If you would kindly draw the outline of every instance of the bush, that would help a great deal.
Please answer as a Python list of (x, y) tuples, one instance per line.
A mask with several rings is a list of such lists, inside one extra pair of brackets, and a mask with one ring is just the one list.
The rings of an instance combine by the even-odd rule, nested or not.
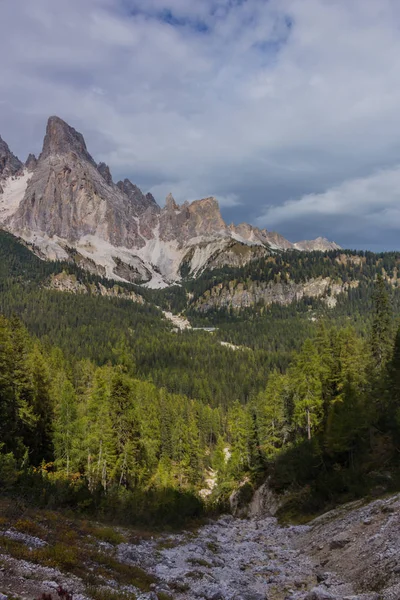
[(3, 488), (9, 488), (14, 485), (18, 478), (18, 474), (16, 461), (12, 453), (5, 454), (1, 453), (3, 447), (0, 443), (0, 486)]

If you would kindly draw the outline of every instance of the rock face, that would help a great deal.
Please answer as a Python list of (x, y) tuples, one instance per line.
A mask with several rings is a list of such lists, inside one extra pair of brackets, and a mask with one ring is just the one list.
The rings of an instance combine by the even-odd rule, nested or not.
[(37, 165), (37, 159), (35, 155), (33, 154), (29, 154), (27, 159), (25, 163), (25, 167), (28, 171), (29, 172), (33, 172), (35, 169)]
[(303, 251), (323, 251), (336, 250), (341, 248), (335, 242), (331, 242), (325, 238), (319, 237), (314, 240), (307, 240), (298, 242), (293, 245), (295, 249)]
[(104, 296), (130, 300), (140, 304), (144, 304), (144, 300), (142, 296), (126, 290), (120, 286), (116, 285), (111, 288), (107, 288), (100, 283), (88, 285), (81, 282), (73, 275), (63, 272), (56, 275), (52, 275), (46, 288), (74, 294), (90, 294), (96, 296)]
[(99, 172), (108, 185), (112, 185), (112, 176), (109, 167), (103, 162), (102, 162), (98, 164), (97, 168)]
[(253, 306), (260, 303), (268, 306), (274, 303), (282, 305), (287, 305), (305, 298), (325, 298), (328, 306), (335, 305), (335, 297), (351, 287), (357, 287), (359, 282), (355, 281), (349, 283), (337, 282), (328, 277), (324, 278), (320, 277), (301, 283), (290, 281), (280, 283), (251, 281), (246, 283), (237, 283), (233, 281), (226, 284), (218, 284), (206, 292), (195, 304), (195, 308), (199, 311), (205, 313), (216, 308), (231, 308), (239, 310)]
[(51, 116), (48, 121), (42, 151), (39, 160), (43, 160), (49, 157), (64, 155), (74, 153), (83, 160), (85, 160), (96, 167), (96, 164), (90, 155), (87, 150), (85, 141), (82, 135), (57, 116)]
[(4, 140), (0, 137), (0, 182), (8, 177), (11, 177), (16, 175), (22, 170), (23, 166), (21, 162), (10, 150), (8, 146)]
[(172, 197), (168, 195), (166, 204), (164, 209), (161, 213), (160, 222), (160, 237), (165, 241), (178, 240), (180, 244), (184, 244), (198, 237), (203, 237), (221, 235), (227, 238), (226, 226), (221, 216), (217, 200), (213, 197), (211, 197), (178, 206)]
[[(74, 248), (82, 260), (95, 262), (106, 277), (130, 281), (147, 282), (150, 286), (159, 287), (179, 280), (182, 274), (195, 276), (206, 268), (214, 268), (227, 265), (240, 266), (275, 249), (291, 249), (295, 246), (277, 234), (245, 224), (228, 227), (222, 218), (217, 200), (211, 197), (180, 205), (169, 194), (164, 209), (160, 208), (150, 193), (145, 194), (127, 178), (114, 184), (109, 167), (104, 163), (97, 164), (88, 151), (83, 135), (54, 115), (48, 121), (42, 151), (38, 159), (33, 155), (29, 156), (24, 166), (11, 152), (5, 142), (0, 138), (0, 225), (34, 245), (43, 256), (51, 259), (72, 257), (69, 248)], [(320, 239), (313, 242), (300, 242), (305, 247), (323, 249), (330, 243)]]
[(136, 209), (137, 214), (139, 215), (143, 213), (148, 209), (153, 209), (156, 213), (160, 213), (160, 208), (157, 204), (153, 196), (149, 193), (145, 195), (141, 190), (128, 179), (123, 180), (125, 181), (119, 181), (116, 186), (129, 198)]
[(145, 241), (140, 234), (138, 225), (135, 219), (137, 212), (126, 196), (113, 184), (107, 183), (107, 169), (105, 165), (99, 170), (87, 150), (83, 136), (57, 117), (51, 117), (48, 123), (42, 152), (28, 185), (23, 199), (16, 212), (7, 224), (11, 230), (20, 233), (23, 238), (29, 231), (52, 238), (56, 237), (74, 244), (86, 236), (93, 236), (114, 246), (123, 246), (129, 248), (139, 248), (145, 246)]

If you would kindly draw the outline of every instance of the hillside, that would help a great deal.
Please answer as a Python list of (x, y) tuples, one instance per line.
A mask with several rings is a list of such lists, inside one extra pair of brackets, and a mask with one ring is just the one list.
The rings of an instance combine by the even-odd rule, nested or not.
[[(226, 228), (214, 198), (178, 206), (170, 196), (164, 210), (128, 180), (114, 184), (106, 164), (97, 165), (89, 154), (82, 136), (58, 119), (50, 119), (41, 156), (23, 167), (7, 148), (2, 193), (4, 230), (0, 230), (0, 478), (4, 501), (26, 502), (26, 511), (55, 509), (125, 527), (178, 528), (230, 509), (237, 515), (246, 515), (259, 501), (269, 515), (272, 501), (281, 522), (305, 521), (344, 502), (400, 489), (399, 436), (400, 293), (398, 275), (400, 254), (345, 251), (323, 240), (293, 244), (245, 225)], [(156, 593), (159, 600), (173, 591), (182, 600), (186, 593), (232, 600), (233, 589), (204, 584), (202, 570), (191, 584), (185, 559), (179, 558), (175, 576), (165, 578), (162, 564), (155, 564), (150, 547), (147, 563), (134, 563), (134, 578), (125, 568), (125, 554), (114, 544), (114, 559), (103, 569), (125, 593), (151, 600), (150, 586), (167, 585)], [(45, 569), (59, 563), (76, 576), (62, 580), (84, 592), (87, 586), (77, 565), (80, 552), (67, 553), (55, 534), (40, 542), (32, 556)], [(14, 560), (25, 556), (24, 546), (35, 527), (9, 523), (0, 542), (7, 556), (7, 569), (19, 566)], [(319, 580), (310, 557), (278, 581), (278, 590), (286, 589), (304, 568), (309, 574), (298, 583), (296, 600), (319, 598), (311, 589)], [(227, 540), (235, 549), (242, 535), (250, 543), (254, 522), (247, 527), (231, 524)], [(281, 539), (283, 565), (290, 541), (282, 529), (266, 521), (263, 533)], [(352, 596), (359, 590), (347, 573), (343, 581), (331, 580)], [(103, 600), (101, 580), (94, 576), (88, 596)], [(184, 539), (179, 538), (177, 553), (198, 565)], [(219, 525), (212, 525), (203, 534), (220, 541)], [(87, 548), (98, 572), (102, 552)], [(150, 246), (162, 262), (144, 257)], [(262, 593), (258, 585), (252, 588), (256, 598)], [(259, 560), (264, 560), (264, 550), (258, 547)], [(233, 553), (226, 559), (236, 565)]]

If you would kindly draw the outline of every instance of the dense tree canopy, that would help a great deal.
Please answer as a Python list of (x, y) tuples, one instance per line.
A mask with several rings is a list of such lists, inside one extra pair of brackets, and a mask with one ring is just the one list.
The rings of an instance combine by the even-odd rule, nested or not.
[[(95, 507), (112, 513), (135, 502), (136, 518), (146, 515), (191, 515), (199, 513), (199, 494), (218, 502), (242, 480), (258, 481), (268, 475), (276, 490), (290, 490), (299, 506), (296, 489), (306, 493), (309, 510), (363, 493), (374, 484), (373, 474), (384, 464), (393, 471), (392, 482), (396, 486), (400, 438), (400, 333), (397, 329), (398, 291), (388, 279), (395, 279), (397, 255), (348, 254), (343, 252), (299, 254), (276, 256), (274, 261), (263, 259), (241, 269), (203, 275), (197, 282), (187, 282), (186, 289), (197, 295), (217, 277), (263, 277), (290, 276), (297, 280), (330, 272), (346, 278), (345, 256), (353, 257), (353, 272), (362, 282), (330, 310), (320, 302), (299, 302), (287, 307), (273, 306), (261, 312), (256, 307), (240, 314), (219, 311), (205, 317), (193, 315), (197, 323), (218, 325), (216, 332), (195, 331), (176, 332), (152, 300), (165, 307), (174, 304), (174, 291), (143, 291), (144, 305), (127, 299), (90, 294), (90, 286), (99, 279), (67, 264), (43, 262), (8, 234), (0, 234), (0, 425), (0, 482), (3, 487), (33, 486), (37, 498), (56, 498), (77, 507)], [(87, 294), (70, 294), (47, 289), (48, 276), (70, 268), (87, 287)], [(187, 296), (177, 291), (177, 306)], [(221, 340), (236, 344), (236, 349), (221, 345)]]

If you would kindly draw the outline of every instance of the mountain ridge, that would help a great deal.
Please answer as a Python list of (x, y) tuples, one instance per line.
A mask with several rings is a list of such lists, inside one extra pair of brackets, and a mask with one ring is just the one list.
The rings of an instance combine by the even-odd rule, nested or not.
[(51, 116), (48, 121), (42, 150), (38, 158), (30, 154), (25, 165), (12, 153), (6, 143), (0, 138), (0, 226), (35, 246), (48, 259), (74, 260), (69, 248), (73, 248), (82, 258), (94, 261), (106, 277), (144, 284), (150, 287), (161, 287), (181, 281), (184, 264), (187, 276), (196, 277), (219, 256), (219, 264), (237, 266), (237, 256), (231, 255), (232, 243), (250, 247), (242, 261), (258, 256), (261, 248), (265, 254), (278, 250), (327, 250), (339, 248), (335, 243), (319, 237), (315, 240), (292, 243), (276, 232), (270, 232), (245, 223), (227, 226), (221, 215), (217, 199), (213, 196), (178, 205), (170, 193), (162, 209), (150, 193), (145, 194), (128, 179), (114, 183), (109, 167), (104, 163), (97, 164), (87, 149), (83, 135), (57, 116)]

